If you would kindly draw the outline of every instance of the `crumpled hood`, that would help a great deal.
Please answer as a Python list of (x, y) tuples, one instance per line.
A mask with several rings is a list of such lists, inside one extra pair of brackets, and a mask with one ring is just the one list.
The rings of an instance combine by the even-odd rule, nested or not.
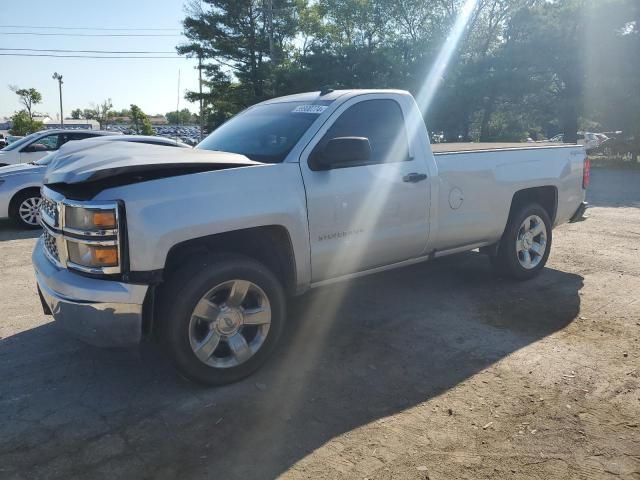
[(44, 184), (76, 184), (86, 182), (97, 182), (118, 177), (127, 183), (146, 180), (149, 176), (161, 176), (166, 177), (196, 172), (255, 165), (262, 165), (241, 155), (230, 153), (152, 145), (133, 142), (84, 142), (80, 141), (64, 144), (47, 169), (44, 180)]
[(22, 163), (22, 164), (11, 165), (3, 167), (0, 167), (0, 178), (10, 176), (24, 174), (33, 174), (46, 169), (46, 166), (35, 165), (33, 164)]

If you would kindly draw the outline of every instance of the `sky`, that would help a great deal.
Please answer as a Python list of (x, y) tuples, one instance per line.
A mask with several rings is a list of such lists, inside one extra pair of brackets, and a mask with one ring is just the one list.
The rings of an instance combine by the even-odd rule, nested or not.
[[(180, 109), (187, 107), (193, 112), (197, 111), (197, 105), (188, 103), (184, 98), (184, 92), (198, 89), (196, 60), (183, 58), (173, 59), (103, 59), (0, 56), (0, 117), (8, 117), (21, 108), (17, 95), (10, 90), (10, 84), (23, 88), (36, 88), (43, 95), (43, 102), (36, 107), (36, 112), (48, 114), (55, 119), (59, 113), (58, 82), (51, 77), (55, 71), (63, 76), (63, 111), (66, 118), (74, 108), (88, 108), (111, 97), (115, 109), (127, 108), (134, 102), (148, 114), (162, 114), (175, 110), (178, 98), (178, 76), (180, 71)], [(185, 16), (183, 0), (112, 0), (106, 1), (84, 0), (23, 0), (3, 3), (0, 19), (0, 53), (49, 53), (45, 52), (9, 52), (10, 48), (88, 50), (163, 51), (175, 56), (175, 46), (186, 40), (181, 34), (181, 22)], [(176, 36), (150, 37), (119, 37), (6, 35), (10, 32), (64, 33), (83, 34), (159, 34)], [(26, 27), (60, 27), (87, 28), (87, 30), (65, 30)], [(135, 29), (131, 31), (113, 30), (92, 30), (92, 28)], [(173, 29), (139, 31), (139, 29)], [(24, 26), (10, 29), (9, 25)], [(57, 53), (71, 55), (75, 53)], [(92, 55), (78, 53), (74, 55)]]

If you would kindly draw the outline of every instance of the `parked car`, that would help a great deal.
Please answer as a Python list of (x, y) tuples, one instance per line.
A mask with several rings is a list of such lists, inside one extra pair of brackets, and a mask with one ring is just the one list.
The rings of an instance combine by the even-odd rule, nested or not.
[(600, 147), (606, 142), (609, 140), (609, 137), (606, 135), (602, 133), (596, 133), (594, 134), (598, 142), (598, 147)]
[(55, 130), (45, 130), (31, 134), (12, 143), (0, 150), (0, 166), (12, 165), (16, 164), (32, 162), (42, 158), (52, 151), (56, 151), (68, 141), (79, 140), (98, 136), (109, 135), (115, 135), (115, 132), (86, 130), (76, 130), (59, 129)]
[[(597, 148), (601, 142), (600, 138), (596, 134), (588, 132), (578, 132), (577, 137), (577, 144), (584, 146), (587, 151)], [(547, 141), (549, 142), (556, 143), (560, 143), (564, 142), (564, 134), (558, 134)]]
[[(10, 217), (19, 226), (25, 228), (39, 228), (40, 188), (48, 165), (53, 161), (58, 151), (48, 152), (45, 157), (30, 163), (0, 167), (0, 218)], [(186, 144), (169, 139), (152, 136), (135, 136), (113, 135), (95, 137), (78, 141), (73, 145), (92, 145), (115, 141), (120, 141), (189, 148)]]
[(430, 145), (422, 114), (410, 93), (396, 90), (348, 90), (302, 94), (270, 100), (247, 109), (216, 129), (194, 149), (170, 150), (112, 141), (108, 147), (75, 151), (66, 164), (62, 154), (46, 174), (42, 212), (44, 232), (32, 255), (43, 307), (61, 326), (86, 341), (103, 346), (137, 344), (144, 335), (160, 339), (182, 374), (210, 385), (237, 381), (263, 365), (286, 327), (286, 298), (322, 285), (478, 248), (488, 255), (499, 273), (518, 280), (531, 279), (543, 269), (552, 245), (552, 227), (582, 217), (589, 170), (584, 147), (573, 145), (446, 143)]
[(600, 143), (600, 141), (596, 135), (596, 134), (589, 132), (578, 132), (578, 139), (577, 143), (584, 146), (586, 151), (594, 149), (598, 147)]
[(22, 136), (10, 135), (6, 137), (7, 144), (9, 145), (25, 137)]

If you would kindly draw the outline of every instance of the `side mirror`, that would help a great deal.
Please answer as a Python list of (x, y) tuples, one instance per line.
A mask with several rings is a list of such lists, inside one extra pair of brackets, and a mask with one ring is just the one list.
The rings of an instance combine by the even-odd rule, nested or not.
[(323, 148), (314, 150), (309, 161), (310, 168), (313, 170), (327, 170), (365, 164), (370, 160), (371, 154), (371, 147), (368, 138), (364, 137), (338, 137), (330, 140)]
[(24, 149), (21, 151), (26, 153), (39, 152), (47, 151), (47, 147), (45, 145), (37, 143), (34, 143), (24, 148)]

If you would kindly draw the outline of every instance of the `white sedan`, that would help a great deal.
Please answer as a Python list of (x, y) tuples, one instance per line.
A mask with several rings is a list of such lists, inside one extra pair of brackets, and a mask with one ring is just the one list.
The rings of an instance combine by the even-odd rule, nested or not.
[(11, 165), (33, 162), (42, 158), (51, 152), (57, 150), (68, 141), (75, 141), (100, 136), (111, 135), (115, 135), (115, 132), (87, 130), (74, 130), (56, 129), (54, 130), (46, 130), (33, 133), (12, 143), (0, 150), (0, 166)]
[[(45, 156), (35, 161), (16, 165), (5, 166), (0, 168), (0, 218), (10, 218), (18, 225), (25, 228), (39, 228), (40, 189), (48, 164), (55, 158), (57, 151), (45, 153)], [(186, 148), (192, 148), (187, 145), (172, 139), (154, 136), (128, 135), (114, 135), (86, 139), (81, 142), (93, 142), (100, 143), (114, 141), (125, 141)]]

